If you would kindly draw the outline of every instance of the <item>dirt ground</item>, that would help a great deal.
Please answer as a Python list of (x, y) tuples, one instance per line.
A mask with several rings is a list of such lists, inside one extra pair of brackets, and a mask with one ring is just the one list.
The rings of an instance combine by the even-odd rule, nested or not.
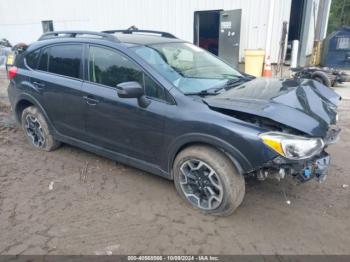
[[(340, 108), (340, 124), (343, 130), (341, 140), (327, 150), (332, 154), (333, 162), (326, 183), (320, 184), (314, 181), (298, 186), (287, 180), (280, 182), (273, 180), (262, 181), (248, 180), (245, 200), (234, 215), (223, 218), (203, 215), (187, 206), (177, 195), (171, 181), (120, 164), (77, 148), (65, 145), (56, 151), (48, 153), (35, 150), (27, 143), (21, 130), (15, 126), (10, 118), (6, 95), (6, 81), (1, 74), (0, 93), (0, 193), (0, 254), (350, 254), (350, 187), (346, 187), (350, 182), (350, 100), (344, 101)], [(289, 206), (287, 200), (291, 201)]]

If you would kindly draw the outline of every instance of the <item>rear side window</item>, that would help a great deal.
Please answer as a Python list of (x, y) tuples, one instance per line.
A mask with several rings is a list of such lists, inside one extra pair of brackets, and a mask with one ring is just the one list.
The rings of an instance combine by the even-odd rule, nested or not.
[(40, 53), (40, 49), (38, 49), (30, 53), (26, 56), (26, 62), (29, 67), (33, 69), (36, 69), (38, 64)]
[(82, 45), (60, 45), (56, 46), (49, 47), (48, 68), (49, 72), (61, 75), (75, 78), (79, 78), (80, 74), (81, 61), (82, 57)]
[(40, 58), (39, 64), (37, 69), (42, 71), (46, 71), (57, 74), (70, 77), (76, 78), (80, 77), (81, 64), (82, 56), (82, 45), (56, 45), (58, 46), (53, 46), (43, 49)]

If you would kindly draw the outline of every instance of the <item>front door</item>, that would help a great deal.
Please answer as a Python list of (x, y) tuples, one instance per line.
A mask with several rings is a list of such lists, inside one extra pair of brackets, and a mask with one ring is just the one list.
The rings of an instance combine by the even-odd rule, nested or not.
[[(143, 85), (155, 87), (155, 82), (146, 75), (136, 64), (123, 54), (116, 50), (105, 47), (91, 45), (89, 48), (89, 80), (83, 84), (83, 89), (85, 93), (84, 98), (86, 101), (86, 132), (89, 138), (89, 142), (98, 145), (102, 147), (127, 156), (152, 163), (156, 163), (163, 144), (163, 131), (164, 121), (162, 112), (164, 112), (163, 107), (168, 105), (160, 100), (153, 100), (148, 107), (143, 108), (138, 105), (137, 99), (133, 98), (121, 98), (117, 96), (116, 85), (123, 82), (132, 81), (136, 81)], [(160, 91), (155, 95), (161, 95), (164, 90), (158, 86)]]
[(239, 56), (240, 35), (241, 19), (241, 9), (236, 9), (238, 10), (220, 11), (219, 42), (219, 57), (235, 68), (238, 68)]

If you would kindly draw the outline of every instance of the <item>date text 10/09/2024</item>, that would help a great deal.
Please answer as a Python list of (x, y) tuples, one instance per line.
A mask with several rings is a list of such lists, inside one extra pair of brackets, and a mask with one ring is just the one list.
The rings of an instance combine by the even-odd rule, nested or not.
[(156, 256), (129, 256), (127, 257), (128, 261), (219, 261), (219, 258), (216, 256), (208, 256), (206, 255), (194, 256), (188, 255), (190, 256), (180, 256), (182, 255), (176, 256), (163, 256), (160, 255)]

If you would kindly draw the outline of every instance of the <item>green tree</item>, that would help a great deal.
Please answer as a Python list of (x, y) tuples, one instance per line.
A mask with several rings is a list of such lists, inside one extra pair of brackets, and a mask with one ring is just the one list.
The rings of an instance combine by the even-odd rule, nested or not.
[(350, 26), (350, 0), (332, 0), (330, 13), (327, 31), (327, 35), (338, 29), (342, 26), (345, 25)]

